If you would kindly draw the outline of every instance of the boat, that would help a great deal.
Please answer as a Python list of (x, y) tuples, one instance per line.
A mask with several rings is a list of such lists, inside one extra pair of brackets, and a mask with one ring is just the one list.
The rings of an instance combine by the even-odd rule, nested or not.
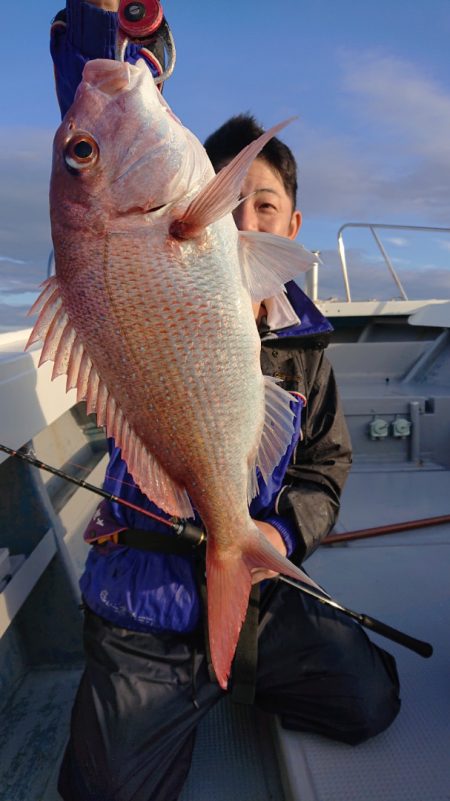
[[(448, 621), (450, 614), (450, 269), (445, 297), (427, 297), (427, 272), (422, 271), (422, 297), (410, 298), (385, 247), (385, 233), (424, 235), (444, 229), (348, 222), (339, 230), (337, 251), (342, 269), (343, 297), (326, 299), (321, 288), (327, 261), (317, 264), (306, 278), (305, 290), (334, 325), (334, 335), (327, 352), (335, 370), (354, 447), (354, 464), (343, 495), (340, 517), (331, 538), (308, 559), (306, 569), (338, 602), (434, 646), (429, 660), (376, 633), (370, 635), (397, 658), (401, 682), (402, 710), (390, 729), (357, 747), (329, 741), (320, 737), (283, 730), (278, 720), (225, 698), (206, 717), (199, 728), (192, 767), (180, 801), (366, 801), (447, 801), (450, 797), (450, 714)], [(68, 731), (71, 705), (82, 668), (81, 619), (78, 579), (88, 550), (81, 535), (99, 500), (94, 494), (12, 456), (0, 452), (0, 718), (0, 801), (57, 801), (56, 778)], [(107, 463), (105, 436), (72, 391), (66, 394), (63, 377), (50, 384), (50, 365), (38, 367), (40, 347), (24, 352), (29, 330), (13, 330), (0, 334), (0, 442), (100, 487)], [(392, 297), (354, 299), (345, 238), (354, 229), (364, 229), (375, 241), (392, 288)]]

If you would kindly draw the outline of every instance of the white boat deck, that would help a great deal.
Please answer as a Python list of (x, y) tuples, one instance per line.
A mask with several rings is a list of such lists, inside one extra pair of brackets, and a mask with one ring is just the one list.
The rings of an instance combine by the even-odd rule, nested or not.
[[(284, 731), (277, 725), (276, 732), (287, 801), (447, 801), (450, 797), (450, 644), (448, 635), (450, 612), (450, 524), (320, 548), (307, 563), (307, 570), (342, 604), (356, 611), (366, 613), (402, 631), (432, 644), (435, 651), (430, 659), (424, 659), (401, 646), (371, 634), (372, 638), (396, 656), (400, 676), (402, 705), (400, 714), (388, 730), (372, 740), (355, 747), (329, 741), (320, 737)], [(423, 487), (429, 477), (429, 492), (417, 496), (417, 481), (407, 472), (383, 474), (374, 472), (353, 472), (346, 488), (341, 519), (341, 528), (352, 529), (412, 519), (407, 513), (412, 507), (417, 517), (449, 513), (450, 472), (419, 477)], [(368, 493), (360, 490), (370, 484), (372, 503), (368, 502)], [(386, 503), (387, 496), (397, 500), (397, 504)], [(389, 496), (381, 491), (389, 485)], [(422, 507), (418, 516), (416, 500)]]

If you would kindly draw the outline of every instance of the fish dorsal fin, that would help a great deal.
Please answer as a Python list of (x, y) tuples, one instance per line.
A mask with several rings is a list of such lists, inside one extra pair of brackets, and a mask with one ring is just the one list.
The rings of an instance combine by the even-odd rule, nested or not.
[(249, 471), (248, 500), (249, 504), (258, 493), (259, 489), (256, 469), (258, 468), (263, 479), (266, 484), (291, 442), (295, 431), (295, 416), (291, 405), (297, 401), (292, 395), (279, 386), (277, 379), (269, 376), (264, 376), (265, 398), (265, 419), (260, 443), (254, 465)]
[(192, 517), (194, 513), (186, 490), (175, 482), (129, 424), (120, 406), (102, 379), (80, 337), (72, 325), (65, 308), (56, 276), (46, 282), (40, 295), (29, 313), (40, 312), (25, 349), (40, 339), (43, 343), (39, 365), (47, 361), (53, 361), (52, 380), (60, 375), (67, 375), (66, 392), (75, 387), (77, 394), (77, 402), (85, 400), (87, 404), (87, 414), (96, 413), (98, 426), (105, 426), (107, 437), (113, 437), (121, 452), (130, 473), (142, 491), (160, 508), (172, 515), (179, 517)]
[(292, 118), (274, 126), (248, 145), (227, 165), (218, 172), (206, 185), (192, 201), (180, 219), (173, 221), (170, 227), (171, 235), (179, 239), (187, 239), (194, 238), (200, 234), (206, 226), (212, 224), (232, 211), (239, 204), (242, 183), (249, 168), (256, 157), (268, 141), (290, 122)]
[(250, 294), (253, 301), (260, 301), (280, 293), (284, 284), (301, 273), (309, 270), (318, 260), (317, 256), (303, 247), (300, 243), (287, 238), (268, 233), (249, 231), (239, 231), (239, 253), (243, 280)]

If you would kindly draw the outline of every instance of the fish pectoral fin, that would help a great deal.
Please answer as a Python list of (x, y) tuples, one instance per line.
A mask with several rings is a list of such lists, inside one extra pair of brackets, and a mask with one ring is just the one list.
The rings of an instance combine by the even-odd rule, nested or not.
[(291, 394), (279, 386), (277, 379), (269, 376), (264, 376), (265, 400), (265, 413), (264, 424), (260, 442), (254, 464), (251, 468), (249, 474), (248, 499), (249, 503), (259, 492), (256, 468), (259, 468), (262, 478), (266, 484), (289, 446), (295, 433), (295, 415), (291, 406), (298, 402)]
[(313, 265), (319, 261), (318, 256), (307, 250), (299, 243), (284, 237), (262, 232), (246, 231), (239, 231), (239, 251), (243, 282), (248, 289), (253, 301), (260, 301), (278, 294), (283, 290), (283, 285), (300, 274), (309, 270)]
[(242, 200), (240, 195), (242, 183), (249, 168), (266, 143), (292, 120), (288, 119), (274, 126), (248, 145), (227, 165), (218, 172), (206, 185), (192, 201), (180, 219), (173, 221), (170, 227), (171, 235), (179, 239), (187, 239), (194, 238), (200, 234), (206, 226), (212, 224), (232, 211)]

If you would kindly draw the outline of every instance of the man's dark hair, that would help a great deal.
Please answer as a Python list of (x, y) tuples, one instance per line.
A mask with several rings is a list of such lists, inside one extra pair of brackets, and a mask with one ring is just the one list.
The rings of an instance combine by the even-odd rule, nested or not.
[[(231, 118), (206, 139), (204, 146), (216, 172), (232, 159), (247, 145), (256, 139), (264, 132), (264, 128), (249, 114), (241, 114)], [(281, 178), (285, 189), (292, 202), (293, 208), (296, 208), (297, 188), (297, 167), (295, 159), (289, 147), (274, 136), (263, 148), (258, 157), (266, 161), (269, 166), (277, 171)]]

